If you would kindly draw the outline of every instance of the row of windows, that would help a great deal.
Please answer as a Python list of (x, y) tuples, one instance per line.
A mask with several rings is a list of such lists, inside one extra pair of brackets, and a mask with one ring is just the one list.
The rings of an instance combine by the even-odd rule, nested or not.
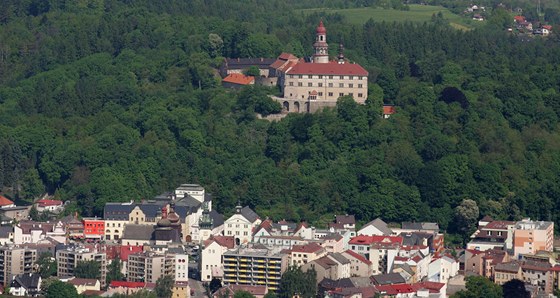
[[(227, 231), (227, 235), (229, 236), (233, 235), (232, 232), (233, 231)], [(241, 232), (237, 231), (236, 230), (235, 235), (239, 236), (241, 234), (239, 233)], [(248, 232), (246, 231), (244, 232), (243, 233), (244, 236), (248, 236)]]
[[(327, 75), (329, 76), (323, 75), (305, 75), (306, 78), (308, 79), (312, 79), (316, 78), (321, 79), (325, 78), (332, 79), (344, 79), (355, 80), (353, 79), (363, 80), (364, 78), (364, 76), (351, 76), (353, 75), (348, 76), (340, 75), (342, 76), (332, 75)], [(304, 78), (304, 75), (295, 75), (291, 74), (290, 73), (289, 78), (297, 78), (302, 79)]]
[[(351, 83), (346, 85), (346, 87), (350, 88), (354, 88), (354, 84)], [(343, 83), (339, 83), (338, 86), (340, 88), (344, 88), (345, 86), (345, 84)], [(312, 87), (315, 85), (311, 82), (308, 82), (307, 85), (308, 87)], [(317, 87), (323, 87), (323, 83), (319, 82), (317, 85)], [(302, 82), (298, 82), (298, 87), (302, 87), (303, 85), (303, 83)], [(332, 83), (328, 83), (328, 87), (334, 87), (334, 84)], [(289, 86), (294, 86), (294, 82), (288, 82)], [(363, 84), (357, 84), (358, 88), (363, 88)]]
[[(328, 92), (328, 97), (333, 97), (334, 95), (334, 93), (332, 92)], [(358, 98), (363, 98), (363, 93), (358, 93)], [(318, 92), (318, 97), (322, 97), (323, 96), (323, 92)], [(343, 93), (338, 93), (338, 97), (342, 97), (346, 94)], [(348, 93), (347, 95), (354, 97), (354, 94), (352, 93)], [(323, 237), (321, 237), (315, 236), (315, 239), (319, 239)], [(292, 95), (294, 94), (290, 93), (290, 97), (294, 96)], [(303, 94), (302, 97), (303, 98), (304, 98)], [(313, 97), (312, 99), (314, 99)]]
[[(249, 228), (249, 225), (246, 224), (245, 223), (244, 228)], [(235, 227), (238, 228), (241, 226), (238, 224), (236, 224)], [(228, 227), (231, 228), (232, 226), (232, 224), (228, 224)]]

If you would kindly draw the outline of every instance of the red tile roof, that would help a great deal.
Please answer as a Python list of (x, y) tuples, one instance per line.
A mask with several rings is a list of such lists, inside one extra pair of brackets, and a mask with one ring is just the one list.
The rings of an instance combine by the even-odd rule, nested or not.
[(514, 21), (519, 22), (523, 22), (525, 21), (525, 17), (523, 16), (514, 16)]
[(89, 286), (95, 286), (98, 280), (96, 279), (75, 278), (74, 278), (68, 281), (68, 283), (69, 283), (76, 286), (82, 285)]
[(403, 240), (403, 238), (399, 236), (378, 236), (376, 235), (372, 236), (362, 235), (358, 235), (360, 236), (353, 237), (349, 242), (349, 244), (362, 245), (369, 245), (373, 243), (383, 243), (398, 244), (402, 244)]
[(207, 246), (213, 242), (216, 242), (218, 245), (232, 249), (235, 247), (235, 240), (233, 236), (228, 236), (212, 235), (208, 240), (204, 242), (204, 246)]
[(364, 68), (357, 64), (353, 64), (349, 63), (339, 64), (336, 62), (332, 62), (328, 63), (299, 63), (294, 66), (291, 70), (287, 71), (287, 74), (304, 75), (346, 75), (367, 76), (368, 72)]
[(44, 199), (36, 202), (40, 207), (53, 206), (59, 206), (63, 204), (63, 202), (59, 200), (54, 200)]
[(254, 82), (254, 77), (241, 74), (237, 73), (231, 73), (221, 81), (225, 82), (242, 85), (248, 85)]
[(135, 288), (141, 288), (145, 287), (146, 284), (143, 282), (137, 282), (119, 281), (111, 281), (110, 286), (111, 287), (115, 288), (116, 287)]
[(362, 262), (369, 265), (370, 264), (372, 264), (372, 262), (367, 259), (363, 256), (351, 250), (346, 250), (345, 253), (346, 253), (357, 259)]
[(1, 195), (0, 196), (0, 206), (6, 206), (14, 204), (14, 202)]
[(291, 251), (293, 252), (312, 253), (317, 252), (323, 249), (323, 247), (316, 243), (309, 243), (311, 244), (301, 245), (295, 245), (293, 246)]
[(480, 229), (507, 229), (507, 226), (516, 224), (512, 221), (492, 221), (485, 226)]
[(128, 256), (131, 254), (139, 253), (143, 251), (143, 247), (142, 246), (124, 245), (120, 247), (119, 252), (120, 259), (123, 261), (127, 261), (128, 260)]
[(383, 114), (386, 115), (392, 115), (396, 113), (396, 109), (395, 106), (389, 105), (384, 105), (383, 108)]
[(550, 31), (552, 30), (552, 25), (544, 25), (541, 27)]
[(422, 289), (427, 289), (431, 293), (439, 293), (446, 284), (434, 282), (418, 282), (420, 283), (408, 284), (403, 284), (381, 285), (375, 287), (379, 290), (389, 295), (395, 295), (403, 293), (414, 293)]

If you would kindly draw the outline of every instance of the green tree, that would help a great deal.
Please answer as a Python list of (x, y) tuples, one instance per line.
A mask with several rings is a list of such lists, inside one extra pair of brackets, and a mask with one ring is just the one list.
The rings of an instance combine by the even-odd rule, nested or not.
[(41, 276), (43, 280), (51, 276), (55, 276), (57, 272), (57, 263), (50, 253), (46, 252), (43, 252), (39, 257), (37, 261), (38, 269), (39, 273)]
[(79, 278), (98, 279), (99, 279), (101, 275), (99, 262), (98, 262), (94, 260), (89, 260), (87, 261), (78, 261), (74, 271), (75, 276)]
[(123, 280), (124, 278), (123, 274), (121, 272), (122, 263), (121, 263), (119, 258), (117, 258), (111, 262), (107, 269), (106, 282), (108, 285), (111, 281), (115, 280), (116, 281)]
[(317, 293), (316, 280), (316, 274), (315, 270), (311, 269), (305, 272), (302, 271), (299, 267), (291, 266), (286, 270), (282, 276), (278, 293), (278, 297), (283, 298), (290, 298), (296, 295), (303, 298), (311, 298), (315, 297)]
[(72, 285), (71, 284), (59, 281), (54, 281), (48, 288), (45, 294), (45, 298), (73, 298), (78, 297), (78, 294), (76, 288)]
[(475, 224), (479, 217), (479, 209), (477, 204), (474, 200), (466, 199), (461, 202), (461, 204), (455, 208), (455, 215), (457, 230), (467, 234), (470, 231), (475, 228)]
[(250, 76), (256, 77), (260, 77), (260, 69), (256, 66), (251, 66), (246, 70), (245, 71), (245, 75)]
[(502, 298), (502, 286), (495, 284), (487, 278), (480, 276), (472, 276), (466, 278), (466, 289), (458, 292), (451, 296), (451, 298), (478, 298), (482, 297), (489, 298)]
[(23, 178), (22, 185), (22, 189), (20, 193), (20, 197), (31, 202), (36, 198), (43, 194), (44, 190), (44, 186), (40, 178), (39, 173), (36, 168), (31, 168), (26, 171)]
[(524, 282), (518, 279), (512, 279), (502, 285), (503, 293), (503, 297), (506, 298), (530, 298), (531, 296), (530, 292), (526, 290)]
[(174, 284), (174, 281), (172, 276), (168, 275), (159, 278), (156, 282), (155, 292), (156, 292), (158, 298), (171, 298), (172, 294), (172, 288)]

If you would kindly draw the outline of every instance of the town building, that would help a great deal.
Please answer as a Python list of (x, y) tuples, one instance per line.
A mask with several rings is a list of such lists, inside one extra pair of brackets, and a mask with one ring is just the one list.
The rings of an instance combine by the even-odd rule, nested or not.
[(374, 236), (374, 235), (381, 236), (390, 236), (394, 234), (395, 234), (382, 219), (378, 218), (376, 218), (376, 219), (370, 222), (369, 222), (363, 226), (358, 230), (357, 235)]
[(554, 231), (554, 222), (538, 221), (532, 221), (529, 219), (524, 219), (516, 223), (514, 227), (514, 234), (513, 245), (514, 255), (518, 256), (522, 254), (536, 254), (537, 251), (553, 251)]
[(322, 257), (311, 261), (301, 266), (301, 270), (305, 272), (311, 269), (315, 270), (317, 281), (317, 285), (322, 279), (326, 278), (334, 280), (351, 277), (351, 261), (342, 254), (338, 253), (330, 253)]
[(278, 98), (286, 112), (308, 113), (317, 111), (325, 107), (334, 107), (340, 97), (349, 96), (359, 103), (364, 103), (368, 95), (368, 73), (364, 68), (357, 64), (347, 62), (344, 57), (342, 44), (340, 44), (339, 53), (336, 60), (330, 61), (329, 56), (327, 40), (327, 32), (322, 20), (316, 30), (316, 36), (314, 45), (314, 53), (312, 57), (312, 62), (299, 61), (286, 70), (284, 76), (281, 81), (283, 82), (282, 86), (283, 98)]
[(100, 278), (101, 286), (105, 287), (107, 268), (107, 260), (105, 252), (100, 252), (94, 248), (89, 248), (78, 246), (68, 246), (67, 248), (61, 249), (56, 251), (57, 271), (57, 276), (60, 277), (75, 276), (74, 271), (79, 262), (84, 261), (95, 261), (99, 263), (100, 267)]
[(102, 219), (96, 217), (94, 218), (84, 218), (82, 219), (84, 226), (84, 238), (86, 239), (99, 240), (104, 240), (105, 236), (105, 221)]
[(252, 241), (253, 229), (258, 226), (261, 222), (261, 220), (257, 214), (248, 206), (242, 207), (239, 204), (236, 208), (236, 213), (229, 218), (224, 222), (224, 236), (233, 236), (235, 239), (237, 245), (244, 244), (248, 243)]
[(266, 285), (270, 291), (274, 291), (278, 290), (282, 274), (288, 267), (288, 255), (281, 253), (279, 249), (272, 250), (263, 248), (245, 247), (227, 251), (223, 255), (224, 276), (223, 281), (225, 285), (229, 284), (246, 285)]
[(219, 235), (211, 237), (203, 243), (203, 247), (201, 251), (201, 256), (199, 264), (200, 277), (202, 282), (208, 282), (215, 278), (223, 278), (223, 272), (222, 257), (225, 252), (234, 248), (235, 246), (235, 240), (233, 236), (223, 236)]
[(373, 271), (372, 262), (367, 259), (362, 255), (355, 252), (351, 250), (346, 250), (341, 254), (345, 257), (350, 261), (350, 276), (353, 277), (357, 276), (358, 277), (368, 277), (372, 275)]
[(43, 199), (36, 202), (35, 203), (36, 208), (38, 212), (42, 212), (49, 211), (47, 212), (57, 213), (63, 210), (63, 202), (59, 200)]
[(35, 297), (40, 295), (41, 291), (41, 284), (42, 280), (41, 276), (37, 273), (27, 273), (23, 274), (19, 274), (15, 276), (9, 285), (9, 294), (14, 296), (18, 296)]
[(37, 252), (35, 249), (31, 249), (24, 246), (12, 245), (0, 246), (0, 283), (4, 285), (8, 285), (16, 275), (23, 274), (29, 274), (33, 272), (33, 266), (37, 259)]
[(307, 263), (322, 257), (327, 254), (327, 250), (320, 245), (315, 242), (303, 245), (294, 245), (291, 250), (290, 257), (290, 264), (293, 266), (302, 266)]
[(127, 281), (132, 282), (138, 282), (155, 283), (161, 276), (173, 276), (175, 282), (184, 282), (188, 281), (188, 255), (180, 250), (178, 251), (169, 251), (165, 253), (158, 253), (150, 251), (132, 254), (128, 255), (127, 268)]
[(66, 282), (74, 286), (79, 294), (81, 294), (87, 291), (100, 291), (101, 289), (101, 284), (99, 280), (97, 279), (74, 278), (73, 278), (69, 280)]
[(483, 251), (495, 248), (508, 249), (513, 249), (514, 228), (515, 222), (507, 221), (489, 221), (491, 222), (481, 221), (477, 230), (470, 236), (471, 240), (467, 245), (467, 249)]

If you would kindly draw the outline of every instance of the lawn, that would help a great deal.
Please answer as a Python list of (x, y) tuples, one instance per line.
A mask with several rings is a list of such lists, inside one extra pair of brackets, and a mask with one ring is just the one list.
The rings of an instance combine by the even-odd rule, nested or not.
[(350, 23), (359, 24), (363, 24), (371, 18), (375, 21), (380, 22), (384, 21), (389, 22), (403, 22), (405, 21), (420, 22), (430, 21), (433, 14), (442, 13), (445, 19), (449, 20), (451, 26), (458, 29), (465, 30), (471, 29), (480, 24), (480, 22), (474, 21), (468, 18), (457, 15), (451, 12), (447, 9), (441, 6), (418, 5), (410, 4), (410, 10), (406, 11), (378, 8), (372, 8), (334, 9), (318, 8), (301, 10), (306, 14), (315, 12), (336, 13), (343, 15)]

